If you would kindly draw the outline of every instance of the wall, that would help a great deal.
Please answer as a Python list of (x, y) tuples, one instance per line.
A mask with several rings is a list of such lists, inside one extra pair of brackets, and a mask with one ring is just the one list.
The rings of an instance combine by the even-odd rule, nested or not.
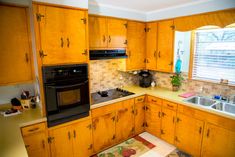
[(110, 60), (100, 60), (90, 61), (90, 73), (91, 91), (92, 93), (101, 90), (105, 90), (120, 87), (135, 84), (137, 84), (138, 80), (138, 76), (131, 73), (129, 73), (118, 71), (119, 64), (124, 61), (121, 59), (112, 59)]
[(18, 85), (14, 85), (4, 86), (0, 86), (0, 105), (3, 104), (11, 103), (10, 102), (10, 100), (15, 97), (18, 98), (20, 98), (20, 93), (21, 95), (22, 90), (26, 90), (29, 91), (31, 96), (34, 95), (35, 91), (34, 93), (34, 84), (22, 84)]

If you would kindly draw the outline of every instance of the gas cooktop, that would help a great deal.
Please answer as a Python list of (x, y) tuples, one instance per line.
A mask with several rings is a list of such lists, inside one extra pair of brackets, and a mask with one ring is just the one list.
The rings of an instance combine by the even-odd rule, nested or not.
[(108, 101), (113, 100), (119, 98), (120, 98), (134, 94), (136, 93), (129, 92), (129, 91), (118, 88), (115, 89), (111, 89), (106, 91), (102, 91), (96, 92), (91, 94), (92, 100), (92, 105), (95, 104)]

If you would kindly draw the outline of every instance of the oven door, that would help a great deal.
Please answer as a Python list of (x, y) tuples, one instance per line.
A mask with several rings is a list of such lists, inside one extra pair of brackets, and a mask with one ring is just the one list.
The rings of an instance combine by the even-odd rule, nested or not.
[(84, 105), (89, 105), (89, 89), (88, 80), (85, 81), (81, 83), (60, 84), (49, 84), (45, 85), (46, 101), (47, 111), (49, 114), (52, 113), (59, 112), (59, 111)]

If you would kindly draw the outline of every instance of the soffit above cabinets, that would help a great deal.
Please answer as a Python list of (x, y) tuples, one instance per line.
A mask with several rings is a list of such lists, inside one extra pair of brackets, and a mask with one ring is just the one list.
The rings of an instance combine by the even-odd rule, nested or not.
[(95, 14), (107, 16), (111, 16), (115, 17), (131, 19), (141, 21), (151, 21), (164, 19), (196, 14), (221, 10), (232, 8), (235, 8), (235, 1), (233, 0), (176, 0), (89, 0), (88, 4), (89, 14)]

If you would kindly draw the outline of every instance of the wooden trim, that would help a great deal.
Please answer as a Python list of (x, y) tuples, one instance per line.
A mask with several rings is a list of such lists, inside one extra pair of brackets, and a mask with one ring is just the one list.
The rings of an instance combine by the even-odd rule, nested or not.
[(189, 42), (191, 42), (190, 46), (191, 44), (190, 49), (190, 56), (189, 67), (189, 71), (188, 75), (189, 79), (192, 79), (193, 68), (194, 60), (193, 55), (194, 57), (194, 50), (195, 42), (194, 44), (195, 40), (195, 31), (192, 31), (191, 34), (191, 41)]
[(29, 8), (29, 6), (27, 5), (19, 4), (7, 2), (0, 2), (0, 5), (8, 6), (12, 7), (16, 7)]
[(88, 11), (88, 9), (76, 7), (66, 5), (56, 4), (41, 2), (37, 2), (33, 1), (32, 3), (38, 5), (43, 5), (47, 6), (56, 7), (67, 9), (72, 9), (77, 10)]

